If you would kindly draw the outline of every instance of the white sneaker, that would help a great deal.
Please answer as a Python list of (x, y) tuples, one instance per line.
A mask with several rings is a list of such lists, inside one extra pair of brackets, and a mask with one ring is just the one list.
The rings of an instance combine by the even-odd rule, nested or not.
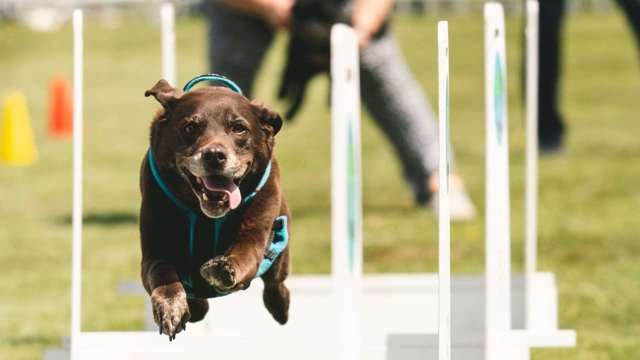
[[(474, 219), (476, 215), (476, 209), (470, 197), (466, 191), (463, 180), (457, 174), (452, 174), (450, 180), (450, 216), (453, 221), (469, 221)], [(438, 174), (434, 173), (430, 178), (430, 183), (429, 185), (432, 190), (432, 198), (430, 204), (434, 213), (438, 214)]]

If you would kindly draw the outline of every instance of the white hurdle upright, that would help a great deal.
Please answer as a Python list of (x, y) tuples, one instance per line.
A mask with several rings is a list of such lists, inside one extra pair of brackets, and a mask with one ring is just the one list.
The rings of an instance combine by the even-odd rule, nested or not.
[(347, 25), (338, 24), (333, 27), (331, 34), (331, 63), (332, 163), (332, 273), (336, 293), (339, 299), (339, 338), (340, 360), (361, 359), (359, 328), (359, 308), (362, 283), (362, 223), (360, 131), (360, 80), (358, 40), (355, 31)]
[(438, 245), (439, 251), (438, 262), (439, 266), (438, 275), (439, 286), (438, 291), (438, 313), (439, 317), (438, 326), (438, 360), (451, 360), (451, 259), (450, 250), (451, 246), (450, 233), (449, 175), (450, 166), (449, 141), (449, 117), (450, 113), (449, 104), (449, 55), (448, 22), (441, 20), (438, 24), (438, 73), (439, 95), (439, 170), (438, 174), (439, 180), (438, 204), (439, 228)]
[(73, 94), (74, 98), (73, 115), (73, 194), (72, 217), (72, 271), (71, 314), (71, 360), (81, 360), (78, 348), (78, 343), (81, 331), (81, 310), (82, 296), (81, 292), (82, 276), (82, 245), (83, 171), (83, 73), (84, 60), (83, 56), (84, 52), (83, 37), (83, 14), (82, 10), (75, 9), (72, 17), (73, 25), (73, 39), (74, 83)]
[[(511, 269), (509, 215), (508, 142), (508, 133), (505, 38), (504, 11), (502, 4), (491, 2), (485, 5), (485, 53), (487, 116), (486, 120), (487, 146), (487, 214), (486, 279), (487, 283), (486, 296), (486, 338), (485, 353), (486, 359), (497, 360), (522, 358), (529, 359), (530, 349), (536, 347), (575, 347), (576, 337), (575, 330), (557, 330), (557, 291), (544, 283), (549, 277), (553, 282), (553, 274), (536, 274), (534, 265), (531, 261), (535, 259), (535, 245), (531, 246), (531, 238), (525, 239), (525, 323), (522, 330), (514, 328), (511, 319), (512, 312), (510, 279)], [(527, 3), (528, 33), (532, 31), (531, 22), (537, 22), (537, 3)], [(528, 148), (537, 147), (537, 140), (531, 141), (530, 121), (538, 121), (529, 114), (527, 128)], [(535, 46), (536, 36), (527, 36), (528, 48)], [(528, 84), (528, 107), (532, 106), (530, 99), (532, 91)], [(526, 212), (537, 210), (528, 203)], [(528, 224), (528, 236), (532, 235), (531, 227), (535, 224)], [(526, 177), (530, 187), (532, 173)], [(531, 159), (529, 154), (527, 166), (531, 166)], [(530, 322), (526, 319), (535, 319), (535, 326)], [(554, 298), (551, 303), (547, 298)], [(527, 77), (531, 77), (530, 69)], [(531, 220), (527, 213), (527, 221)]]
[(526, 315), (525, 324), (527, 329), (532, 329), (538, 327), (534, 313), (530, 310), (534, 307), (528, 305), (535, 303), (533, 279), (537, 269), (537, 229), (538, 223), (537, 219), (538, 199), (538, 78), (538, 58), (539, 52), (538, 47), (539, 35), (539, 4), (537, 0), (528, 0), (526, 4), (526, 107), (526, 153), (525, 216), (525, 291)]
[(485, 184), (486, 194), (485, 261), (485, 301), (486, 350), (485, 359), (500, 360), (509, 360), (505, 350), (503, 335), (511, 329), (511, 279), (510, 242), (509, 165), (506, 60), (506, 38), (504, 20), (504, 12), (498, 3), (488, 3), (484, 8), (485, 24), (485, 58), (486, 162), (486, 180)]
[(176, 45), (175, 22), (175, 8), (173, 3), (169, 1), (164, 1), (161, 5), (160, 9), (161, 27), (161, 49), (162, 71), (162, 77), (166, 80), (173, 86), (177, 86), (176, 73)]

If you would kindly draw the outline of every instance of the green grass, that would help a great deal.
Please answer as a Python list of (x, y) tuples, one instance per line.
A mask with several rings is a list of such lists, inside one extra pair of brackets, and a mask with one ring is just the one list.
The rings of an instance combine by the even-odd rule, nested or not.
[[(572, 16), (567, 31), (566, 69), (563, 104), (571, 126), (565, 154), (540, 160), (540, 269), (556, 272), (560, 294), (561, 327), (578, 329), (578, 345), (576, 349), (535, 351), (534, 359), (630, 359), (640, 353), (640, 306), (640, 235), (640, 192), (636, 185), (640, 175), (640, 126), (637, 103), (640, 98), (640, 72), (633, 42), (621, 16), (615, 13)], [(58, 345), (60, 337), (69, 332), (71, 149), (69, 141), (51, 139), (46, 133), (48, 81), (56, 73), (71, 75), (70, 27), (51, 34), (34, 33), (16, 25), (0, 24), (0, 94), (18, 88), (27, 94), (41, 158), (36, 165), (26, 168), (0, 167), (0, 359), (38, 359), (44, 347)], [(87, 330), (134, 330), (142, 327), (143, 298), (120, 296), (114, 291), (119, 282), (138, 278), (139, 250), (136, 220), (139, 203), (137, 184), (139, 162), (147, 145), (148, 124), (157, 105), (142, 94), (155, 83), (160, 72), (157, 24), (127, 20), (118, 28), (87, 24), (86, 64), (85, 213), (89, 220), (85, 226), (83, 328)], [(390, 146), (366, 115), (363, 130), (365, 233), (366, 272), (407, 272), (434, 271), (437, 265), (436, 220), (428, 211), (415, 209)], [(330, 158), (326, 79), (315, 79), (298, 123), (286, 126), (278, 139), (277, 152), (283, 168), (283, 185), (294, 214), (292, 247), (295, 273), (329, 272), (329, 172)], [(465, 177), (472, 196), (480, 210), (484, 205), (484, 166), (482, 24), (479, 14), (451, 18), (452, 70), (452, 134), (459, 170)], [(514, 18), (508, 22), (514, 271), (522, 268), (523, 208), (523, 130), (520, 87), (520, 22)], [(435, 18), (402, 17), (395, 20), (395, 29), (410, 65), (434, 103), (436, 93)], [(483, 216), (475, 222), (453, 225), (453, 264), (455, 273), (483, 271)], [(205, 28), (200, 20), (183, 20), (178, 23), (180, 83), (206, 70)], [(257, 95), (273, 105), (274, 94), (278, 84), (284, 38), (279, 38), (260, 75)]]

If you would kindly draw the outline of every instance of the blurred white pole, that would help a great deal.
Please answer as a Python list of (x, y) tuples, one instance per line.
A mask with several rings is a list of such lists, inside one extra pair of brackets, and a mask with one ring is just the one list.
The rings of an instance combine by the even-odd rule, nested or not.
[(82, 211), (83, 153), (83, 29), (83, 11), (76, 8), (73, 12), (74, 77), (73, 128), (73, 193), (72, 226), (72, 261), (71, 326), (71, 360), (79, 360), (77, 341), (81, 330), (81, 304), (82, 266)]
[(358, 43), (356, 35), (352, 28), (342, 24), (333, 25), (331, 36), (331, 69), (332, 89), (331, 93), (332, 137), (332, 272), (339, 308), (340, 360), (360, 360), (359, 302), (362, 276), (362, 210), (361, 187), (360, 120), (360, 92)]
[(449, 189), (449, 113), (449, 54), (448, 21), (439, 21), (438, 26), (438, 64), (439, 96), (439, 189), (438, 193), (439, 239), (439, 269), (438, 273), (439, 285), (438, 293), (439, 297), (439, 328), (438, 332), (439, 346), (439, 360), (451, 360), (451, 258)]
[(167, 1), (162, 3), (160, 11), (161, 17), (161, 41), (162, 77), (169, 82), (172, 86), (176, 86), (176, 46), (175, 23), (175, 11), (174, 4)]
[(510, 236), (509, 173), (509, 152), (507, 106), (507, 82), (504, 13), (503, 6), (495, 2), (486, 3), (484, 10), (485, 24), (485, 60), (486, 132), (486, 236), (485, 264), (486, 292), (485, 314), (486, 328), (486, 346), (485, 360), (509, 360), (505, 351), (508, 346), (505, 335), (511, 330), (511, 281)]
[(538, 200), (538, 65), (539, 2), (535, 0), (527, 0), (526, 38), (526, 51), (527, 57), (526, 66), (526, 162), (525, 209), (525, 285), (525, 328), (530, 330), (535, 322), (532, 312), (533, 296), (533, 276), (537, 269), (537, 230), (538, 222), (537, 218)]

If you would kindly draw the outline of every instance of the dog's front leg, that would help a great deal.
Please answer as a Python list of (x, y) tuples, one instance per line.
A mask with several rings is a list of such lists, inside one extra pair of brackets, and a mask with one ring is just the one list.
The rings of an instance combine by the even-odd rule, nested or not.
[(237, 241), (225, 255), (215, 257), (202, 265), (200, 272), (204, 279), (221, 293), (228, 293), (233, 291), (247, 288), (252, 280), (255, 278), (267, 244), (269, 234), (269, 230), (264, 231), (254, 231), (244, 236), (239, 236)]
[(154, 320), (159, 327), (160, 333), (169, 336), (170, 341), (174, 339), (178, 333), (186, 329), (186, 323), (190, 318), (189, 308), (186, 293), (178, 277), (174, 267), (170, 263), (160, 260), (153, 261), (143, 261), (143, 282), (145, 287), (150, 294), (152, 303)]
[(200, 269), (201, 276), (211, 285), (223, 294), (248, 287), (251, 281), (255, 278), (267, 247), (274, 220), (278, 214), (281, 202), (279, 188), (270, 182), (258, 194), (245, 214), (236, 239), (225, 255), (216, 257), (204, 263)]

